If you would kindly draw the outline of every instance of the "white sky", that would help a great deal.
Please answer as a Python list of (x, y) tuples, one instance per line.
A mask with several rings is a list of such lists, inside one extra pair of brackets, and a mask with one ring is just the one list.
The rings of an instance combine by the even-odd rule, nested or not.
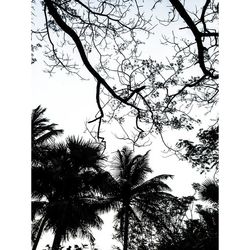
[[(13, 4), (3, 3), (3, 10), (11, 8), (11, 13), (4, 10), (1, 17), (1, 32), (0, 47), (2, 51), (1, 70), (1, 118), (3, 117), (1, 124), (1, 163), (3, 171), (0, 176), (1, 204), (0, 208), (1, 224), (0, 232), (2, 249), (29, 249), (30, 245), (30, 110), (34, 107), (33, 92), (31, 96), (30, 41), (30, 35), (29, 30), (30, 20), (29, 16), (30, 12), (29, 2), (25, 3), (20, 1)], [(248, 161), (249, 149), (248, 145), (249, 139), (249, 121), (248, 117), (249, 97), (248, 75), (249, 69), (249, 49), (250, 39), (248, 26), (249, 20), (249, 2), (245, 1), (241, 4), (245, 7), (237, 10), (235, 5), (229, 6), (227, 1), (221, 0), (224, 10), (220, 27), (223, 38), (221, 42), (222, 51), (221, 56), (223, 62), (221, 68), (221, 91), (222, 95), (220, 107), (222, 111), (220, 115), (221, 119), (220, 142), (221, 166), (220, 174), (221, 178), (220, 185), (220, 241), (221, 249), (246, 249), (249, 244), (248, 239), (249, 230), (245, 227), (249, 224), (248, 212), (249, 208), (248, 192), (249, 188), (249, 166)], [(52, 116), (52, 107), (48, 107), (48, 116), (53, 122), (57, 122), (62, 128), (66, 129), (57, 117)], [(182, 172), (187, 167), (181, 167)]]

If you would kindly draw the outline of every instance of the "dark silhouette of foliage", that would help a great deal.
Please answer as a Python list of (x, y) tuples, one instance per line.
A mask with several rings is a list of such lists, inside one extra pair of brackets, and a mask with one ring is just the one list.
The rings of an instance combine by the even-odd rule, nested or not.
[[(36, 167), (42, 164), (46, 161), (46, 153), (48, 150), (50, 144), (53, 143), (55, 138), (63, 133), (63, 129), (56, 129), (57, 124), (53, 123), (50, 123), (50, 120), (43, 116), (47, 108), (43, 108), (39, 105), (38, 107), (32, 110), (31, 123), (31, 129), (32, 129), (31, 133), (32, 155), (32, 168)], [(35, 219), (34, 211), (38, 211), (43, 209), (43, 203), (38, 203), (34, 201), (32, 204), (32, 222), (33, 220), (32, 229), (32, 234), (33, 250), (35, 250), (42, 233), (46, 220), (43, 218)]]
[[(158, 17), (157, 8), (164, 8), (166, 2), (159, 0), (152, 1), (149, 16), (145, 11), (149, 3), (139, 0), (96, 1), (74, 0), (67, 1), (57, 0), (43, 0), (39, 2), (34, 0), (32, 11), (40, 17), (44, 14), (44, 20), (33, 20), (32, 64), (36, 61), (35, 54), (37, 50), (43, 50), (49, 74), (53, 74), (58, 68), (83, 79), (87, 72), (95, 81), (97, 113), (89, 123), (97, 123), (95, 137), (102, 142), (101, 126), (105, 123), (118, 122), (126, 135), (120, 138), (130, 141), (135, 145), (151, 133), (159, 134), (166, 147), (168, 146), (164, 139), (165, 128), (193, 130), (195, 124), (199, 124), (201, 120), (194, 118), (193, 111), (204, 107), (211, 111), (218, 101), (218, 23), (219, 5), (216, 0), (197, 1), (193, 5), (184, 1), (174, 0), (167, 1), (166, 15), (163, 19)], [(99, 164), (103, 157), (99, 147), (72, 137), (67, 139), (66, 144), (49, 145), (53, 138), (64, 131), (55, 128), (56, 124), (50, 124), (48, 119), (43, 117), (45, 110), (39, 106), (32, 112), (32, 194), (34, 199), (32, 203), (33, 239), (39, 239), (42, 231), (50, 228), (54, 229), (55, 237), (52, 250), (59, 249), (61, 241), (69, 235), (76, 236), (79, 231), (93, 239), (90, 230), (90, 226), (100, 226), (101, 222), (97, 212), (112, 209), (117, 209), (117, 238), (122, 240), (125, 249), (218, 249), (218, 186), (216, 181), (209, 180), (197, 187), (201, 200), (211, 203), (211, 207), (197, 206), (197, 212), (201, 219), (184, 219), (190, 204), (194, 202), (194, 197), (185, 197), (179, 198), (171, 196), (167, 193), (170, 189), (163, 180), (167, 179), (171, 175), (161, 175), (146, 181), (147, 174), (153, 172), (148, 166), (148, 154), (135, 156), (126, 147), (117, 152), (113, 175), (103, 170)], [(199, 143), (181, 139), (177, 145), (181, 151), (181, 158), (187, 160), (202, 173), (214, 169), (218, 172), (218, 125), (198, 132)], [(172, 47), (172, 55), (167, 54), (164, 62), (155, 60), (153, 56), (139, 54), (146, 37), (151, 35), (155, 24), (163, 24), (163, 42), (167, 48)], [(127, 118), (133, 116), (135, 123), (135, 134), (127, 134), (125, 127)], [(167, 28), (173, 24), (178, 25), (178, 32)], [(156, 237), (156, 242), (147, 240)], [(166, 35), (172, 34), (172, 40)], [(156, 19), (150, 15), (156, 15)]]
[(208, 179), (201, 185), (199, 192), (200, 196), (202, 200), (207, 201), (215, 205), (219, 203), (219, 191), (218, 182), (214, 180)]
[[(218, 193), (218, 186), (217, 182), (211, 180), (207, 180), (202, 184), (197, 186), (199, 200), (192, 196), (179, 198), (177, 197), (172, 197), (172, 199), (164, 199), (159, 202), (156, 211), (149, 216), (140, 221), (133, 218), (130, 219), (131, 226), (129, 246), (129, 249), (133, 250), (137, 249), (154, 250), (161, 250), (165, 249), (176, 250), (186, 250), (190, 249), (201, 250), (214, 250), (218, 249), (218, 200), (216, 197), (215, 193)], [(190, 212), (194, 212), (192, 206), (199, 201), (206, 201), (211, 206), (197, 204), (196, 213), (201, 217), (198, 219), (190, 218)], [(118, 223), (116, 226), (116, 230), (120, 229)], [(203, 192), (207, 195), (202, 196)]]
[(218, 205), (218, 190), (219, 192), (218, 182), (213, 180), (207, 179), (199, 188), (199, 195), (202, 200), (208, 202), (211, 206), (203, 208), (201, 205), (197, 205), (197, 211), (201, 218), (200, 220), (193, 220), (187, 221), (186, 238), (184, 241), (187, 246), (188, 247), (192, 246), (191, 250), (192, 249), (207, 250), (209, 249), (214, 250), (218, 250), (218, 212), (219, 214)]
[(143, 155), (138, 155), (134, 156), (132, 151), (125, 147), (120, 151), (118, 150), (114, 160), (113, 171), (113, 178), (110, 182), (113, 187), (111, 191), (107, 196), (107, 202), (110, 202), (111, 207), (116, 208), (118, 212), (116, 218), (119, 223), (119, 231), (116, 237), (118, 239), (122, 239), (123, 247), (124, 250), (128, 249), (131, 236), (129, 232), (131, 228), (131, 219), (136, 220), (144, 220), (144, 218), (155, 212), (159, 201), (164, 198), (166, 199), (172, 197), (167, 191), (170, 191), (169, 186), (163, 181), (173, 176), (167, 174), (159, 175), (147, 180), (147, 174), (152, 172), (152, 170), (148, 165), (148, 152)]
[[(103, 170), (103, 163), (104, 157), (100, 145), (89, 142), (85, 142), (80, 138), (68, 137), (65, 143), (47, 144), (43, 159), (39, 164), (32, 168), (32, 198), (33, 242), (38, 241), (44, 230), (52, 229), (55, 235), (52, 250), (59, 250), (62, 240), (67, 240), (69, 236), (75, 237), (79, 236), (88, 237), (94, 247), (94, 238), (91, 232), (91, 227), (100, 227), (102, 222), (98, 214), (113, 209), (117, 210), (115, 227), (116, 233), (114, 237), (123, 243), (123, 249), (134, 249), (159, 250), (163, 249), (184, 250), (192, 249), (199, 250), (210, 249), (214, 250), (218, 249), (218, 181), (210, 179), (201, 184), (193, 184), (194, 189), (198, 192), (199, 201), (205, 202), (210, 206), (196, 205), (196, 213), (200, 215), (199, 219), (188, 218), (187, 213), (191, 211), (195, 200), (193, 196), (179, 198), (169, 195), (170, 187), (163, 181), (173, 176), (164, 174), (147, 179), (147, 174), (152, 173), (152, 169), (148, 165), (148, 158), (149, 152), (143, 155), (133, 155), (133, 151), (125, 147), (117, 152), (112, 165), (112, 174)], [(199, 137), (204, 147), (212, 144), (211, 148), (217, 147), (217, 138), (218, 129), (214, 131), (201, 131)], [(75, 247), (75, 249), (85, 249), (82, 247)], [(33, 244), (33, 250), (38, 245)]]
[(52, 250), (58, 250), (62, 240), (66, 240), (70, 236), (75, 237), (79, 235), (89, 238), (93, 242), (94, 238), (91, 232), (91, 227), (95, 227), (100, 228), (102, 221), (98, 214), (98, 206), (95, 195), (100, 189), (95, 188), (98, 184), (95, 179), (96, 175), (100, 181), (100, 176), (103, 172), (101, 162), (106, 158), (102, 155), (100, 146), (89, 142), (85, 142), (80, 138), (68, 137), (65, 143), (59, 143), (50, 146), (47, 152), (45, 164), (32, 169), (32, 195), (34, 200), (32, 202), (32, 211), (33, 215), (40, 215), (41, 219), (46, 222), (43, 226), (45, 230), (52, 229), (55, 235)]
[(172, 196), (171, 198), (161, 200), (156, 204), (154, 213), (149, 214), (140, 221), (136, 220), (131, 220), (131, 224), (130, 241), (129, 249), (147, 249), (153, 250), (162, 249), (163, 246), (167, 246), (166, 250), (171, 247), (176, 247), (178, 243), (182, 237), (182, 233), (186, 218), (186, 214), (189, 209), (190, 204), (193, 202), (194, 198), (190, 196), (191, 197), (184, 197), (180, 198)]
[(192, 167), (197, 168), (199, 169), (201, 173), (214, 169), (218, 172), (219, 158), (219, 147), (218, 149), (219, 138), (218, 131), (219, 133), (219, 128), (218, 126), (214, 126), (205, 130), (201, 129), (197, 136), (200, 142), (199, 144), (196, 144), (191, 141), (187, 140), (180, 140), (177, 144), (178, 148), (184, 149), (185, 153), (181, 154), (183, 160), (184, 159), (188, 161), (192, 164)]
[(32, 129), (31, 133), (32, 153), (32, 161), (34, 164), (40, 160), (43, 159), (43, 154), (45, 150), (49, 143), (53, 142), (56, 136), (60, 135), (64, 132), (63, 131), (62, 129), (56, 129), (57, 124), (53, 123), (48, 123), (51, 121), (47, 118), (43, 116), (47, 108), (43, 108), (39, 105), (38, 107), (32, 110), (31, 125), (31, 129)]

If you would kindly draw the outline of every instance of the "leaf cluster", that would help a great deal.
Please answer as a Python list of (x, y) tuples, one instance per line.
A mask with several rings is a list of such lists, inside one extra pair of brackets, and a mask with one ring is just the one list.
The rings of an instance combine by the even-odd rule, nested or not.
[(219, 160), (219, 147), (218, 149), (219, 137), (218, 135), (219, 131), (219, 127), (217, 126), (213, 126), (207, 129), (208, 130), (201, 129), (197, 135), (198, 140), (199, 139), (200, 143), (195, 143), (191, 141), (187, 140), (181, 140), (177, 143), (177, 147), (185, 151), (182, 155), (182, 159), (184, 159), (188, 161), (192, 164), (192, 167), (197, 168), (199, 169), (201, 173), (209, 171), (212, 169), (218, 170)]

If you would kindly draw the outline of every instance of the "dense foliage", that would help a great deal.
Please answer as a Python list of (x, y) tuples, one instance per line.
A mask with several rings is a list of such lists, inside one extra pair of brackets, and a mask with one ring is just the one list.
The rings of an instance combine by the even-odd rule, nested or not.
[(219, 129), (218, 124), (217, 126), (213, 126), (205, 130), (201, 129), (197, 136), (200, 142), (201, 143), (195, 143), (191, 141), (187, 140), (181, 140), (177, 143), (177, 147), (182, 149), (185, 152), (181, 154), (182, 159), (189, 161), (192, 165), (192, 167), (197, 168), (201, 173), (210, 171), (211, 169), (215, 169), (215, 171), (218, 171), (219, 163), (219, 150), (218, 146), (219, 140)]
[[(131, 221), (130, 240), (129, 249), (134, 250), (138, 249), (145, 250), (161, 250), (165, 249), (178, 250), (185, 250), (192, 249), (207, 250), (209, 249), (214, 250), (218, 249), (218, 183), (208, 180), (202, 185), (198, 185), (198, 196), (201, 196), (201, 200), (196, 198), (193, 196), (178, 198), (176, 197), (170, 200), (159, 202), (156, 212), (149, 217), (145, 218), (145, 216), (142, 221), (135, 220)], [(119, 226), (117, 223), (115, 227), (116, 231), (115, 238), (120, 239)], [(204, 205), (198, 204), (203, 200), (208, 201), (208, 205), (202, 204)], [(195, 211), (194, 208), (194, 202), (195, 204)]]
[[(85, 141), (81, 138), (69, 137), (64, 142), (56, 143), (52, 141), (39, 149), (40, 153), (39, 164), (32, 164), (32, 193), (33, 249), (36, 249), (39, 240), (44, 230), (52, 229), (55, 236), (51, 250), (58, 250), (62, 241), (66, 241), (69, 237), (79, 237), (88, 238), (94, 248), (94, 237), (91, 232), (92, 227), (100, 227), (102, 222), (98, 214), (113, 209), (117, 211), (114, 227), (116, 233), (113, 237), (123, 244), (123, 249), (143, 249), (152, 250), (171, 249), (175, 250), (184, 249), (195, 249), (199, 250), (218, 249), (218, 180), (206, 180), (203, 184), (193, 183), (195, 192), (194, 196), (183, 197), (179, 198), (169, 194), (170, 188), (164, 181), (172, 175), (161, 175), (146, 179), (148, 173), (153, 172), (148, 163), (149, 152), (143, 155), (133, 155), (132, 151), (125, 147), (117, 152), (113, 160), (111, 174), (103, 169), (105, 161), (100, 145)], [(201, 149), (210, 153), (209, 149), (218, 150), (217, 135), (218, 130), (201, 131), (199, 137), (202, 143)], [(49, 120), (45, 119), (44, 130), (46, 130)], [(37, 150), (37, 145), (33, 144), (32, 150)], [(76, 245), (75, 249), (82, 249)], [(203, 160), (199, 163), (202, 167)], [(34, 162), (38, 162), (35, 157)]]

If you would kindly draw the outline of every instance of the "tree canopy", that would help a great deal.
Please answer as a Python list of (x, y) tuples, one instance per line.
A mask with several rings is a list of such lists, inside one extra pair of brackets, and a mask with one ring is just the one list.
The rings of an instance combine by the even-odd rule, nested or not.
[[(33, 18), (32, 36), (33, 40), (33, 63), (35, 59), (36, 49), (40, 49), (46, 59), (47, 72), (53, 74), (58, 69), (62, 69), (70, 74), (77, 75), (83, 80), (86, 76), (95, 81), (96, 87), (96, 104), (99, 111), (89, 123), (96, 124), (95, 128), (96, 136), (99, 140), (103, 139), (101, 133), (101, 126), (106, 122), (116, 121), (125, 128), (126, 121), (133, 119), (134, 125), (134, 134), (123, 134), (135, 143), (150, 133), (158, 133), (164, 137), (164, 129), (169, 128), (191, 130), (200, 120), (195, 117), (195, 112), (203, 106), (208, 113), (216, 104), (218, 97), (218, 20), (219, 6), (217, 1), (209, 0), (189, 3), (177, 0), (144, 2), (139, 0), (127, 1), (123, 0), (109, 1), (82, 1), (78, 0), (64, 1), (45, 0), (38, 3), (34, 0), (32, 13), (40, 19)], [(164, 61), (159, 61), (155, 55), (155, 46), (159, 46), (164, 55)], [(155, 32), (160, 32), (161, 38), (155, 39), (149, 45), (150, 37), (155, 36)], [(148, 52), (152, 50), (152, 54), (143, 52), (144, 46)]]
[[(114, 226), (115, 233), (114, 238), (122, 242), (124, 250), (140, 249), (151, 250), (171, 249), (176, 250), (194, 249), (199, 250), (218, 249), (218, 178), (219, 158), (218, 153), (219, 129), (217, 111), (219, 84), (218, 58), (219, 52), (218, 40), (219, 36), (218, 26), (219, 4), (217, 0), (186, 1), (182, 0), (93, 0), (32, 0), (32, 65), (42, 60), (45, 72), (51, 75), (56, 74), (59, 70), (81, 80), (83, 84), (88, 81), (95, 86), (95, 97), (96, 111), (86, 125), (86, 130), (95, 141), (86, 141), (83, 137), (69, 136), (62, 142), (56, 142), (55, 137), (63, 133), (63, 129), (57, 129), (57, 124), (51, 123), (44, 115), (46, 109), (39, 105), (32, 113), (32, 194), (33, 250), (35, 250), (43, 231), (51, 229), (54, 235), (52, 250), (58, 250), (62, 241), (71, 236), (88, 236), (94, 249), (94, 238), (91, 232), (92, 227), (100, 228), (102, 221), (99, 214), (113, 210), (117, 211)], [(156, 134), (166, 148), (176, 155), (178, 160), (185, 160), (202, 174), (214, 172), (214, 177), (202, 183), (193, 183), (194, 195), (179, 197), (170, 194), (171, 190), (167, 182), (173, 175), (164, 173), (153, 177), (147, 175), (153, 172), (149, 163), (149, 151), (143, 154), (135, 154), (134, 150), (135, 146), (146, 146)], [(132, 150), (126, 146), (114, 153), (115, 157), (107, 157), (105, 127), (111, 130), (114, 123), (121, 128), (122, 133), (115, 136), (123, 142), (132, 144)], [(168, 132), (180, 134), (172, 144)], [(196, 138), (189, 138), (189, 134), (196, 135)], [(80, 249), (77, 244), (74, 249)]]
[[(54, 250), (58, 250), (61, 242), (71, 237), (76, 237), (80, 235), (83, 237), (87, 237), (93, 242), (94, 238), (91, 232), (91, 227), (95, 227), (100, 228), (102, 221), (98, 214), (98, 207), (95, 196), (101, 189), (97, 188), (100, 182), (102, 174), (102, 161), (105, 159), (101, 152), (101, 147), (89, 142), (84, 142), (81, 138), (67, 137), (65, 143), (51, 144), (46, 153), (46, 160), (40, 163), (40, 165), (32, 168), (32, 195), (34, 199), (32, 203), (33, 220), (36, 214), (41, 216), (40, 223), (47, 230), (52, 229), (55, 235), (52, 248)], [(99, 182), (95, 181), (98, 175)]]

